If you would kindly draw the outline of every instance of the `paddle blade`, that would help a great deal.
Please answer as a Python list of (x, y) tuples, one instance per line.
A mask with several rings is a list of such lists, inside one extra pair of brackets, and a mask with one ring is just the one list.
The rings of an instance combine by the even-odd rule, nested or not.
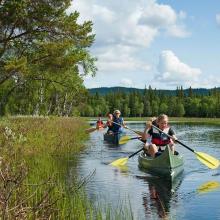
[(124, 158), (121, 158), (116, 160), (111, 163), (110, 164), (110, 165), (115, 166), (122, 166), (126, 164), (128, 160), (128, 157)]
[(209, 168), (211, 169), (215, 169), (219, 167), (220, 163), (220, 161), (217, 159), (205, 153), (201, 152), (195, 152), (195, 153), (197, 156), (198, 160), (199, 160)]
[(131, 139), (129, 136), (124, 136), (120, 138), (119, 143), (120, 145), (125, 144)]

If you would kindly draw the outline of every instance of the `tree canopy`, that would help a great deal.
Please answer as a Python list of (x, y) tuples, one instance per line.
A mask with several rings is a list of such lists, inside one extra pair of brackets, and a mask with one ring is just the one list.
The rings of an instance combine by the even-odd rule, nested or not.
[(9, 0), (0, 2), (0, 106), (0, 113), (3, 114), (8, 112), (12, 114), (58, 114), (62, 115), (69, 114), (73, 111), (73, 107), (78, 104), (86, 93), (83, 83), (82, 77), (88, 74), (95, 75), (96, 71), (95, 63), (96, 59), (90, 53), (88, 49), (94, 41), (95, 36), (92, 33), (92, 21), (87, 21), (79, 25), (77, 20), (80, 14), (75, 11), (67, 16), (66, 10), (70, 5), (70, 0), (49, 0), (45, 1), (39, 0), (34, 1), (26, 0)]
[[(191, 117), (220, 117), (220, 91), (215, 88), (214, 89), (210, 89), (210, 93), (208, 95), (204, 94), (193, 94), (192, 89), (189, 89), (187, 94), (183, 94), (182, 88), (178, 88), (172, 92), (176, 93), (173, 95), (169, 95), (169, 93), (158, 92), (157, 90), (153, 90), (150, 86), (142, 92), (133, 91), (129, 93), (116, 91), (101, 95), (97, 93), (95, 94), (89, 94), (86, 102), (79, 108), (82, 116), (97, 116), (100, 114), (105, 115), (108, 111), (112, 112), (116, 109), (120, 109), (123, 116), (130, 117), (135, 117), (142, 116), (147, 117), (156, 116), (162, 113), (168, 114), (169, 116), (180, 117), (184, 116)], [(97, 108), (99, 111), (94, 111)]]

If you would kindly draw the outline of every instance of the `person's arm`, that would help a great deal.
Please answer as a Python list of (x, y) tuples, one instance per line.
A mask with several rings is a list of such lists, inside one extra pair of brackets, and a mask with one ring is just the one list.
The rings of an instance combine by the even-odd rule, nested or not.
[(125, 128), (127, 128), (123, 118), (122, 119), (122, 126)]
[(107, 128), (108, 126), (108, 121), (104, 124), (103, 128)]
[(142, 140), (148, 140), (146, 139), (150, 137), (149, 131), (150, 131), (152, 127), (151, 128), (151, 123), (148, 123), (147, 121), (146, 126), (143, 133), (142, 138)]
[(176, 135), (173, 129), (171, 127), (169, 130), (169, 133), (168, 133), (171, 137), (171, 139), (175, 142), (177, 139)]

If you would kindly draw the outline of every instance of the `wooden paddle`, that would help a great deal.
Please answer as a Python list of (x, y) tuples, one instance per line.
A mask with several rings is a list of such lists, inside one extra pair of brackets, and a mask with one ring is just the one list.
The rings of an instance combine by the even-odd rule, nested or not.
[[(197, 152), (193, 149), (184, 144), (178, 140), (176, 140), (174, 141), (180, 144), (192, 152), (197, 156), (197, 159), (209, 168), (211, 169), (215, 169), (219, 167), (220, 163), (220, 161), (217, 159), (205, 153), (201, 152)], [(164, 132), (160, 129), (157, 127), (153, 125), (151, 126), (153, 127), (170, 138), (172, 139), (172, 137), (168, 134)]]
[(135, 137), (126, 136), (122, 136), (119, 141), (119, 143), (120, 145), (125, 144), (130, 140), (139, 139), (141, 138), (141, 136)]

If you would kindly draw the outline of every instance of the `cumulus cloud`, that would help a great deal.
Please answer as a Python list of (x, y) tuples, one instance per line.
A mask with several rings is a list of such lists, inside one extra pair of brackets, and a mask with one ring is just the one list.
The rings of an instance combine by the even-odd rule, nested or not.
[(197, 82), (198, 80), (199, 75), (201, 74), (201, 70), (198, 68), (194, 68), (184, 63), (170, 50), (164, 50), (166, 51), (162, 51), (160, 57), (158, 67), (159, 74), (156, 78), (161, 81), (167, 84), (172, 85), (180, 85), (178, 84), (185, 85), (192, 85), (192, 84)]
[[(146, 0), (144, 3), (141, 1), (130, 2), (124, 1), (117, 2), (113, 0), (106, 3), (99, 0), (94, 1), (82, 0), (74, 0), (67, 12), (69, 13), (72, 11), (76, 10), (80, 12), (80, 21), (87, 20), (92, 20), (94, 24), (94, 30), (97, 35), (96, 37), (96, 41), (102, 41), (116, 43), (123, 43), (129, 45), (142, 46), (149, 47), (151, 43), (160, 32), (161, 28), (163, 28), (174, 37), (186, 37), (189, 33), (185, 29), (184, 25), (179, 24), (179, 20), (182, 20), (186, 18), (186, 14), (183, 10), (178, 13), (169, 5), (159, 4), (155, 1), (151, 0)], [(176, 31), (169, 31), (175, 28)]]
[(216, 14), (216, 21), (219, 26), (220, 26), (220, 13)]
[(154, 4), (150, 4), (144, 9), (142, 14), (139, 20), (139, 23), (142, 24), (148, 25), (155, 28), (160, 27), (167, 27), (168, 25), (172, 25), (176, 23), (177, 17), (177, 16), (174, 10), (168, 5), (160, 5), (156, 3), (152, 3)]
[(141, 60), (137, 59), (136, 58), (135, 56), (131, 56), (131, 54), (135, 53), (135, 49), (131, 47), (122, 45), (118, 45), (114, 47), (108, 47), (104, 49), (106, 50), (101, 49), (96, 51), (97, 56), (99, 60), (98, 64), (98, 68), (100, 72), (113, 72), (113, 70), (128, 72), (136, 71), (137, 70), (148, 71), (152, 68), (147, 63)]
[(83, 22), (85, 20), (90, 20), (94, 23), (93, 30), (96, 35), (96, 39), (91, 51), (98, 59), (97, 65), (98, 67), (98, 74), (102, 73), (103, 74), (111, 72), (112, 73), (117, 73), (121, 71), (130, 72), (146, 72), (150, 70), (151, 66), (144, 56), (138, 56), (138, 51), (144, 48), (147, 50), (155, 39), (163, 32), (167, 33), (169, 36), (178, 37), (187, 37), (189, 33), (182, 22), (187, 16), (185, 12), (183, 11), (176, 12), (170, 5), (160, 4), (155, 0), (141, 0), (131, 1), (123, 0), (119, 1), (111, 0), (107, 1), (97, 0), (74, 0), (67, 12), (68, 13), (76, 10), (80, 12), (79, 22)]
[(120, 81), (121, 86), (130, 87), (132, 87), (134, 84), (132, 80), (127, 78), (125, 78), (121, 79), (121, 83)]
[(189, 36), (190, 33), (188, 32), (183, 24), (179, 24), (179, 20), (184, 20), (186, 17), (186, 13), (183, 11), (178, 12), (180, 13), (176, 13), (172, 7), (168, 5), (160, 4), (154, 2), (150, 4), (144, 9), (142, 14), (139, 20), (139, 24), (141, 24), (152, 27), (153, 28), (158, 30), (163, 29), (165, 29), (168, 34), (172, 36), (179, 37), (185, 37)]

